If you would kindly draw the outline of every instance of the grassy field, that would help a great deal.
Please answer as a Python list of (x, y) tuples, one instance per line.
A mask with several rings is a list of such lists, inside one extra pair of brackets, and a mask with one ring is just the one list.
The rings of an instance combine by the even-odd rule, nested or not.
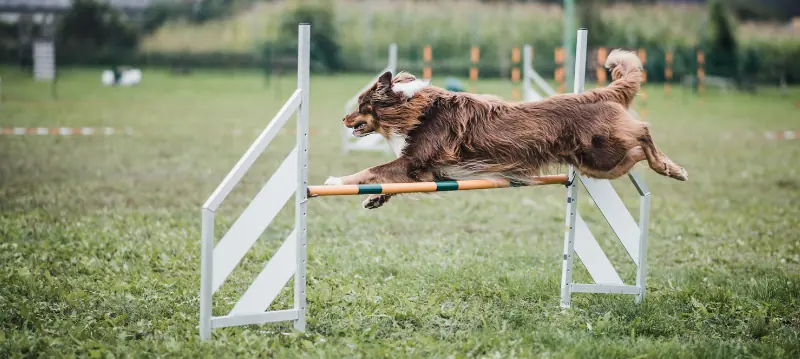
[[(688, 170), (691, 179), (684, 183), (660, 177), (639, 165), (653, 192), (649, 249), (648, 297), (637, 307), (630, 296), (575, 294), (571, 310), (558, 308), (565, 191), (563, 186), (446, 193), (438, 199), (396, 199), (378, 210), (364, 210), (356, 197), (313, 199), (309, 206), (308, 326), (306, 334), (295, 333), (289, 323), (216, 330), (212, 341), (199, 342), (200, 206), (294, 89), (294, 77), (267, 82), (257, 73), (198, 73), (184, 78), (148, 70), (137, 88), (101, 88), (99, 70), (63, 70), (54, 100), (49, 85), (33, 82), (11, 69), (1, 69), (3, 100), (0, 104), (0, 127), (111, 127), (131, 132), (106, 136), (1, 136), (0, 146), (0, 357), (668, 357), (799, 357), (800, 348), (800, 140), (766, 140), (762, 131), (800, 129), (799, 88), (784, 97), (769, 87), (757, 95), (708, 93), (702, 101), (687, 91), (666, 99), (660, 87), (647, 87), (649, 120), (659, 147)], [(313, 76), (311, 93), (310, 180), (318, 185), (329, 175), (345, 175), (389, 159), (388, 155), (372, 153), (339, 154), (342, 105), (369, 78)], [(215, 316), (227, 313), (293, 226), (293, 208), (287, 206), (215, 296)], [(217, 239), (224, 233), (293, 145), (293, 119), (217, 213)], [(626, 282), (634, 280), (634, 267), (583, 191), (580, 210)], [(638, 214), (635, 191), (626, 179), (613, 182), (633, 212)], [(482, 82), (478, 90), (509, 97), (510, 83)], [(291, 307), (291, 288), (287, 288), (272, 308)], [(579, 266), (575, 280), (588, 283), (588, 274)]]

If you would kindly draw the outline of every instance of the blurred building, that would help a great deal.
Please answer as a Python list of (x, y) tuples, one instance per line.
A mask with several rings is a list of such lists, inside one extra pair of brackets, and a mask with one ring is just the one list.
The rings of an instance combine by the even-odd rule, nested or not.
[[(38, 80), (53, 80), (55, 76), (56, 65), (54, 40), (55, 32), (56, 16), (69, 10), (74, 0), (0, 0), (0, 21), (8, 23), (16, 23), (19, 29), (18, 42), (22, 44), (21, 49), (27, 49), (32, 52), (33, 70), (34, 78)], [(95, 0), (106, 3), (119, 10), (130, 15), (140, 14), (151, 5), (152, 0)], [(21, 54), (20, 58), (25, 57)]]

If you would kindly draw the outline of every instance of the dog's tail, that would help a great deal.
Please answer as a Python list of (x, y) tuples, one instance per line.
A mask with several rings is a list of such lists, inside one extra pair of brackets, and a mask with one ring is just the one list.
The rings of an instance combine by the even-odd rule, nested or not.
[(642, 64), (639, 58), (632, 52), (619, 49), (614, 49), (608, 56), (604, 67), (611, 69), (613, 82), (608, 86), (595, 92), (603, 101), (612, 101), (622, 104), (627, 110), (640, 89), (642, 78)]

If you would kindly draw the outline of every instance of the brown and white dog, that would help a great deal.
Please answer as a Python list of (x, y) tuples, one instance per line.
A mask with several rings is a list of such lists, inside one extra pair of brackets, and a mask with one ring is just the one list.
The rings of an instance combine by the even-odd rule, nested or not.
[[(383, 73), (375, 84), (358, 96), (358, 108), (343, 118), (345, 127), (354, 129), (353, 134), (360, 137), (375, 133), (385, 136), (398, 157), (394, 160), (341, 178), (329, 177), (325, 185), (366, 184), (495, 178), (503, 177), (516, 181), (525, 181), (537, 176), (549, 165), (574, 165), (580, 173), (593, 178), (614, 179), (624, 175), (638, 162), (646, 160), (653, 171), (681, 181), (689, 179), (687, 172), (661, 152), (655, 145), (646, 123), (630, 117), (627, 110), (639, 90), (642, 79), (640, 60), (631, 52), (616, 49), (609, 54), (605, 66), (611, 70), (613, 81), (609, 86), (576, 94), (564, 94), (533, 102), (506, 102), (495, 96), (453, 92), (430, 85), (403, 71), (393, 78), (390, 72)], [(364, 203), (364, 208), (377, 208), (387, 202), (392, 195), (371, 195)]]

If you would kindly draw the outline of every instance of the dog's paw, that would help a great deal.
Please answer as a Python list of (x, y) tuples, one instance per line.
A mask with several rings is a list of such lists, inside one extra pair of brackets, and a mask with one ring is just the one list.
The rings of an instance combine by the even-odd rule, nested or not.
[(374, 209), (380, 207), (387, 202), (392, 197), (388, 195), (370, 195), (367, 199), (362, 202), (363, 207), (367, 209)]
[(343, 182), (341, 178), (339, 177), (334, 177), (330, 176), (325, 180), (324, 185), (343, 185)]
[(676, 179), (683, 181), (687, 181), (688, 179), (688, 173), (686, 169), (682, 167), (680, 168), (680, 172), (676, 177)]

